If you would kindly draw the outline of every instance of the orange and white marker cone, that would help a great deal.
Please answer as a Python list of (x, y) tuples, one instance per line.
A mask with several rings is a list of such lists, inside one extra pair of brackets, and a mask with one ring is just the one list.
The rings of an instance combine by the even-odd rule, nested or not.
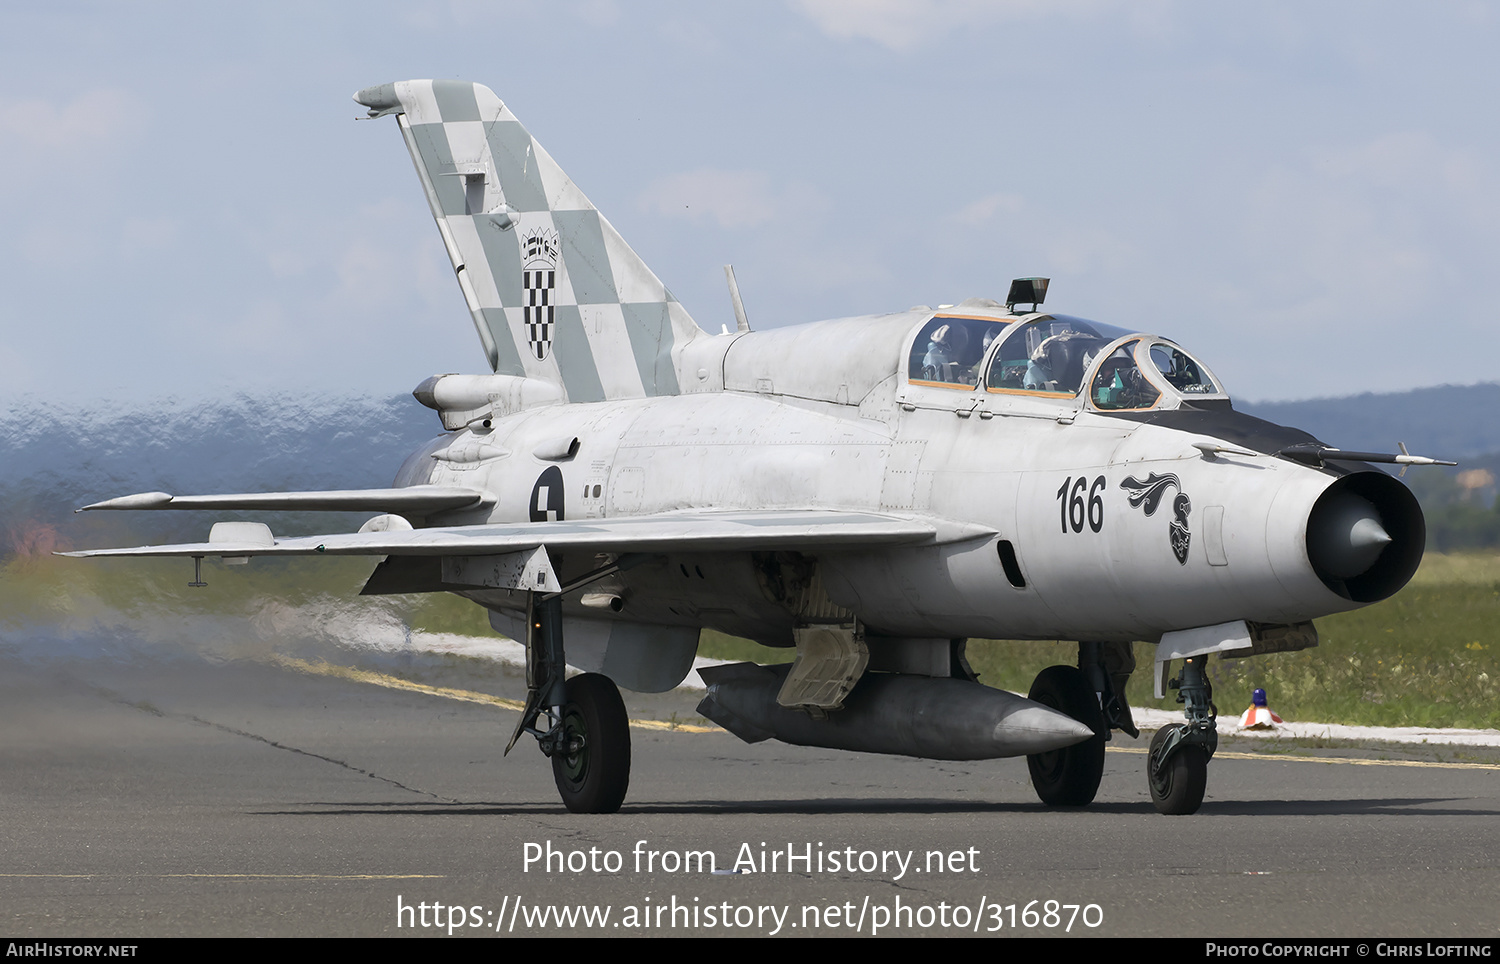
[(1240, 726), (1244, 729), (1272, 729), (1277, 724), (1285, 722), (1268, 707), (1265, 690), (1258, 688), (1253, 691), (1251, 705), (1240, 718)]

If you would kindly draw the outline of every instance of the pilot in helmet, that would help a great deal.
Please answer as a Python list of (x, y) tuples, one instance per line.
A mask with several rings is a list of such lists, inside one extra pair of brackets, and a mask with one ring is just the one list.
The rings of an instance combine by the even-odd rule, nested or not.
[(955, 382), (960, 380), (961, 357), (968, 344), (968, 330), (958, 323), (949, 321), (940, 325), (930, 333), (928, 347), (923, 362), (924, 375), (928, 380)]

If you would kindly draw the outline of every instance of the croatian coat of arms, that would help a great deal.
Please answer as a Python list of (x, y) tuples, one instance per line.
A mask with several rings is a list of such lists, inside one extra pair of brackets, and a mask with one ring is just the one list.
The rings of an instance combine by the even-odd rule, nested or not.
[(529, 349), (537, 360), (545, 360), (551, 351), (555, 305), (556, 278), (559, 259), (558, 235), (555, 231), (539, 228), (525, 234), (522, 240), (524, 308), (523, 315)]

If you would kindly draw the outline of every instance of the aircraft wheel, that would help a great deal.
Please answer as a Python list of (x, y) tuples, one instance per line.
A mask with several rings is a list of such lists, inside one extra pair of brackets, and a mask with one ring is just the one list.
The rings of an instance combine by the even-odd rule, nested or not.
[(1102, 779), (1107, 733), (1096, 695), (1085, 674), (1077, 668), (1059, 665), (1046, 668), (1037, 676), (1030, 689), (1028, 698), (1065, 714), (1091, 727), (1096, 735), (1086, 741), (1058, 750), (1026, 756), (1034, 789), (1044, 803), (1056, 806), (1082, 806), (1092, 802)]
[(1164, 764), (1158, 762), (1158, 750), (1167, 740), (1174, 729), (1187, 729), (1179, 723), (1161, 728), (1153, 738), (1148, 756), (1148, 782), (1153, 804), (1160, 813), (1170, 815), (1183, 815), (1195, 813), (1200, 807), (1205, 794), (1207, 775), (1207, 757), (1202, 747), (1192, 743), (1180, 745)]
[(567, 680), (562, 722), (564, 744), (551, 757), (556, 785), (567, 810), (577, 813), (613, 813), (621, 807), (628, 788), (630, 765), (630, 742), (626, 710), (617, 688), (609, 678), (599, 674), (582, 674)]

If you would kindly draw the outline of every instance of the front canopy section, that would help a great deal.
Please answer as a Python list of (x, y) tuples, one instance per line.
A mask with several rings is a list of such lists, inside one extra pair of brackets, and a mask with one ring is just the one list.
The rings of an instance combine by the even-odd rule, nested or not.
[(1229, 398), (1216, 378), (1204, 365), (1170, 341), (1152, 336), (1132, 335), (1125, 340), (1109, 346), (1097, 361), (1089, 383), (1088, 404), (1098, 411), (1132, 411), (1179, 408), (1185, 403), (1199, 407), (1211, 407), (1204, 402), (1229, 404)]

